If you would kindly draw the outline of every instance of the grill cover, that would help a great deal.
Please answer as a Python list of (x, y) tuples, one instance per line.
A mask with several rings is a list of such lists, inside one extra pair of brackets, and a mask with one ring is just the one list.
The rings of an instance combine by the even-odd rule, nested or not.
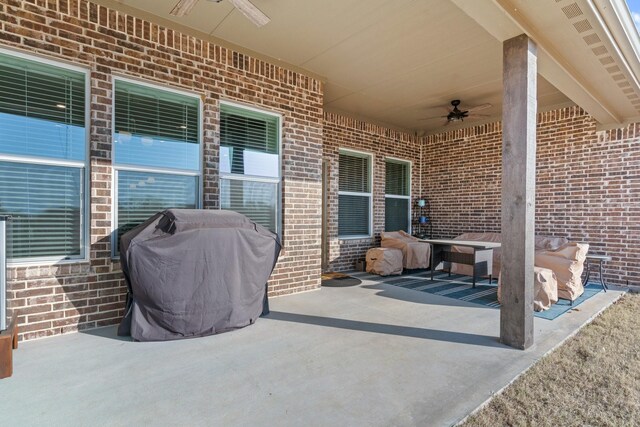
[(170, 209), (157, 214), (122, 236), (120, 244), (121, 264), (128, 289), (127, 308), (118, 331), (118, 335), (130, 335), (137, 341), (158, 341), (210, 335), (252, 324), (261, 314), (268, 314), (267, 281), (277, 261), (281, 247), (278, 236), (239, 213), (223, 210)]

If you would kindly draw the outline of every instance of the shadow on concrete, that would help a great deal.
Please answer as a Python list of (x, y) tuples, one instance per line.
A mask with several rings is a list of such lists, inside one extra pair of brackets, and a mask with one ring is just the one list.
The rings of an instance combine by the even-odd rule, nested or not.
[(104, 338), (115, 340), (118, 341), (131, 342), (135, 341), (129, 336), (117, 336), (117, 326), (106, 326), (92, 329), (80, 330), (79, 333)]
[(430, 340), (490, 347), (497, 347), (509, 350), (511, 348), (500, 343), (498, 337), (485, 335), (472, 334), (460, 332), (446, 331), (406, 326), (401, 326), (359, 321), (283, 312), (272, 311), (266, 318), (268, 319), (307, 324), (358, 331), (400, 336)]

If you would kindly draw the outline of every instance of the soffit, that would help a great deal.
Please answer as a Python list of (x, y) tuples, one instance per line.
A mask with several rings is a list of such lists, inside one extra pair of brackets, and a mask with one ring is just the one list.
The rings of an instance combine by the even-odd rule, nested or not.
[[(177, 0), (121, 0), (129, 12), (136, 11), (144, 18), (170, 22), (181, 28), (185, 27), (272, 58), (325, 79), (325, 108), (396, 128), (424, 133), (430, 133), (443, 129), (444, 120), (425, 120), (445, 113), (451, 99), (461, 99), (463, 108), (489, 102), (494, 106), (482, 112), (489, 116), (480, 121), (469, 121), (448, 127), (448, 129), (498, 119), (501, 113), (502, 95), (502, 40), (455, 1), (431, 0), (304, 0), (251, 0), (272, 19), (265, 27), (257, 28), (225, 1), (218, 3), (201, 0), (189, 15), (179, 18), (171, 16), (169, 12)], [(570, 104), (571, 100), (554, 86), (562, 79), (550, 80), (543, 76), (538, 83), (539, 107), (541, 111)], [(526, 4), (544, 3), (548, 6), (552, 1), (521, 1)], [(572, 22), (563, 22), (563, 26), (575, 32)], [(540, 26), (540, 30), (557, 31), (550, 26)], [(111, 3), (118, 9), (118, 3), (98, 0), (99, 3)], [(483, 4), (498, 4), (491, 0), (482, 0)], [(568, 41), (568, 49), (573, 48), (574, 41)], [(497, 20), (495, 26), (503, 25)]]

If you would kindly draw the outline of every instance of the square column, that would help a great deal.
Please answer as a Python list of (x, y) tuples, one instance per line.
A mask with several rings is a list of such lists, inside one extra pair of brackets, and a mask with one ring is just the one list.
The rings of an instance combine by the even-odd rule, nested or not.
[(533, 344), (534, 243), (535, 221), (536, 132), (537, 101), (536, 96), (537, 65), (536, 44), (524, 34), (507, 40), (503, 44), (503, 122), (502, 175), (502, 233), (501, 274), (502, 281), (500, 327), (500, 341), (514, 348), (525, 349)]

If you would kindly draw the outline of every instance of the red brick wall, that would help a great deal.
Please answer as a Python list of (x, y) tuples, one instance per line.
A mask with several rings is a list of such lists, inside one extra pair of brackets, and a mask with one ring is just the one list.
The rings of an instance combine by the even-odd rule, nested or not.
[[(563, 236), (572, 241), (582, 241), (590, 243), (590, 253), (611, 255), (613, 259), (605, 268), (605, 277), (610, 283), (640, 285), (640, 124), (630, 125), (627, 129), (597, 132), (595, 121), (578, 107), (538, 114), (536, 206), (536, 234)], [(500, 231), (501, 167), (501, 123), (494, 123), (424, 138), (424, 185), (431, 204), (435, 237), (451, 237), (470, 231)]]
[[(420, 192), (420, 147), (413, 135), (389, 129), (332, 113), (325, 113), (324, 130), (323, 129), (324, 146), (323, 157), (328, 166), (328, 185), (327, 198), (328, 222), (327, 226), (328, 264), (326, 271), (346, 271), (354, 269), (356, 260), (364, 259), (367, 249), (379, 245), (380, 232), (384, 231), (385, 219), (385, 157), (391, 157), (412, 162), (411, 194), (416, 198)], [(338, 188), (339, 166), (339, 149), (353, 149), (373, 155), (372, 167), (373, 179), (373, 237), (364, 239), (338, 239)]]
[(131, 76), (200, 94), (204, 100), (203, 131), (204, 155), (204, 208), (218, 208), (219, 99), (232, 100), (283, 114), (283, 253), (270, 282), (272, 296), (319, 288), (320, 283), (321, 177), (323, 99), (320, 81), (115, 11), (83, 0), (0, 0), (0, 47), (10, 47), (26, 52), (87, 67), (91, 70), (90, 139), (91, 214), (90, 263), (33, 266), (13, 268), (9, 271), (10, 310), (18, 309), (22, 340), (117, 323), (122, 315), (125, 293), (119, 264), (112, 261), (110, 240), (112, 195), (111, 141), (112, 123), (112, 78), (115, 74)]

